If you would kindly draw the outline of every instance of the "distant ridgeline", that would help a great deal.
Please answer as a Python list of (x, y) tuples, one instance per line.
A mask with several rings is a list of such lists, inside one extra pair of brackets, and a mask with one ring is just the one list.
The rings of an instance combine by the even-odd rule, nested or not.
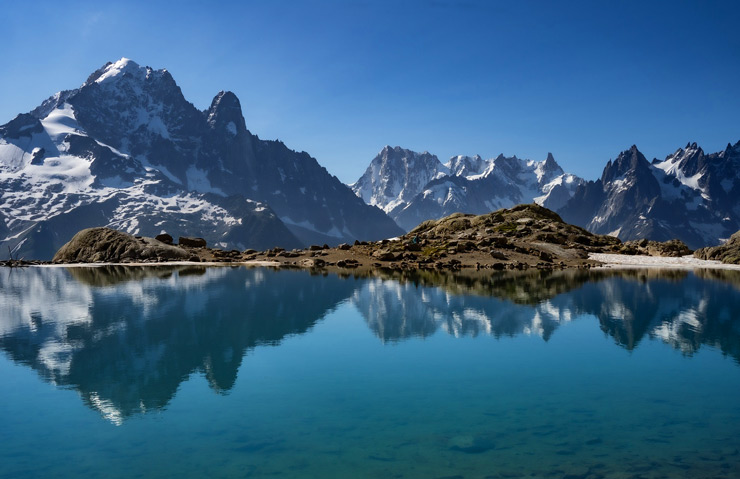
[(13, 257), (48, 259), (77, 232), (88, 227), (107, 226), (136, 235), (155, 236), (164, 231), (174, 236), (200, 236), (215, 246), (232, 249), (306, 246), (311, 243), (328, 244), (393, 237), (403, 232), (383, 211), (367, 205), (307, 153), (290, 150), (282, 142), (261, 140), (247, 130), (238, 98), (232, 92), (220, 92), (206, 111), (200, 111), (187, 101), (168, 71), (139, 66), (131, 60), (123, 59), (95, 71), (79, 89), (58, 92), (29, 113), (21, 114), (0, 128), (0, 250), (13, 249)]
[(541, 162), (501, 156), (484, 161), (481, 157), (455, 156), (443, 165), (437, 157), (427, 152), (419, 153), (397, 147), (386, 146), (371, 162), (364, 174), (350, 188), (367, 203), (382, 208), (404, 229), (409, 230), (426, 219), (437, 219), (456, 212), (480, 214), (522, 203), (534, 202), (558, 212), (565, 221), (584, 227), (593, 233), (615, 235), (624, 241), (644, 238), (657, 241), (680, 239), (692, 248), (716, 245), (740, 230), (740, 141), (717, 153), (707, 155), (694, 142), (661, 160), (648, 162), (635, 146), (619, 154), (616, 160), (608, 162), (599, 180), (587, 181), (564, 172), (551, 155)]

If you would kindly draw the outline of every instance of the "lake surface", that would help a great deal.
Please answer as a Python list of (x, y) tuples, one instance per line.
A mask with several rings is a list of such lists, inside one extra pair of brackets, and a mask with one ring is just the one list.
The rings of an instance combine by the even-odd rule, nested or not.
[(740, 274), (720, 271), (605, 271), (454, 276), (433, 273), (360, 278), (247, 268), (1, 268), (0, 272), (0, 477), (84, 477), (489, 478), (740, 478)]

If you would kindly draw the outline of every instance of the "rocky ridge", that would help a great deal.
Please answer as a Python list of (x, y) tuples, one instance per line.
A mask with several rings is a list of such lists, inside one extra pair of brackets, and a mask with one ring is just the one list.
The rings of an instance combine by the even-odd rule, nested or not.
[[(327, 244), (289, 250), (279, 247), (261, 251), (250, 249), (244, 251), (209, 248), (203, 239), (179, 238), (178, 245), (171, 245), (173, 238), (162, 234), (159, 239), (138, 237), (104, 228), (97, 228), (81, 231), (53, 257), (57, 263), (156, 263), (175, 261), (219, 263), (252, 262), (258, 264), (286, 267), (325, 268), (356, 270), (390, 269), (395, 270), (458, 270), (462, 269), (493, 270), (553, 269), (591, 267), (599, 263), (588, 259), (589, 253), (620, 252), (637, 247), (625, 245), (615, 237), (595, 235), (579, 227), (567, 224), (554, 212), (535, 204), (525, 204), (480, 216), (457, 214), (442, 219), (426, 221), (407, 234), (397, 238), (372, 242), (358, 241), (331, 247)], [(665, 245), (651, 243), (639, 251), (657, 255), (673, 255), (685, 249), (685, 245), (672, 242)]]

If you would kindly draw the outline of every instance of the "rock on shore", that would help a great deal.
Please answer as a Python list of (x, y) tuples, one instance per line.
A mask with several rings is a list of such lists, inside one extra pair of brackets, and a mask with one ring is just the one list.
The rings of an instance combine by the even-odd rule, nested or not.
[(70, 241), (60, 248), (53, 258), (53, 262), (64, 263), (85, 262), (83, 263), (110, 262), (117, 263), (130, 261), (149, 260), (161, 260), (168, 261), (185, 260), (190, 256), (188, 252), (178, 247), (166, 244), (153, 238), (138, 237), (105, 227), (98, 227), (83, 230), (77, 233)]
[(739, 232), (734, 233), (727, 242), (719, 246), (703, 248), (696, 251), (694, 254), (697, 258), (709, 260), (717, 260), (727, 264), (740, 264), (740, 230)]

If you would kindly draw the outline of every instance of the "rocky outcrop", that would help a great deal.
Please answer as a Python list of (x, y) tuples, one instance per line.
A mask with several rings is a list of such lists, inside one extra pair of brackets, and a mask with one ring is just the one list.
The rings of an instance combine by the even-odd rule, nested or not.
[(695, 251), (694, 256), (700, 259), (711, 260), (717, 260), (727, 264), (740, 264), (740, 230), (732, 235), (728, 241), (721, 246), (703, 248)]
[(663, 242), (651, 241), (644, 239), (624, 242), (626, 243), (617, 251), (622, 254), (635, 255), (664, 256), (662, 257), (679, 257), (689, 255), (693, 252), (686, 244), (681, 241), (676, 239)]
[(53, 262), (68, 263), (80, 262), (85, 263), (108, 262), (117, 263), (144, 260), (185, 260), (190, 256), (188, 252), (180, 248), (168, 245), (153, 238), (137, 237), (105, 227), (84, 229), (78, 233), (54, 255)]

